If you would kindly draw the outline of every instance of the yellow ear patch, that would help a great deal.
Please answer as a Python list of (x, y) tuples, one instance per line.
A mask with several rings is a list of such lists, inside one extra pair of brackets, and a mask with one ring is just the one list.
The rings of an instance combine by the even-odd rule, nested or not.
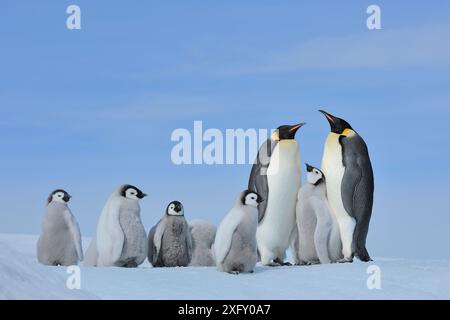
[(278, 130), (276, 130), (272, 133), (271, 138), (273, 141), (279, 141), (280, 139), (279, 140), (279, 135)]
[(352, 130), (347, 128), (347, 129), (344, 130), (341, 134), (341, 135), (346, 136), (346, 137), (355, 135), (355, 132)]

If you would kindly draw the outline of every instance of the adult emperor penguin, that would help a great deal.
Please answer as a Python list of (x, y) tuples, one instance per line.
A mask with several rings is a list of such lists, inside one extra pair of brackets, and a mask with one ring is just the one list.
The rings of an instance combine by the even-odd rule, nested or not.
[(256, 233), (258, 222), (258, 206), (263, 200), (257, 193), (249, 190), (244, 190), (237, 198), (233, 207), (223, 220), (220, 225), (217, 232), (214, 244), (214, 254), (217, 266), (220, 271), (236, 274), (243, 272), (252, 272), (257, 261), (257, 254)]
[(148, 242), (148, 261), (155, 267), (183, 267), (189, 265), (192, 255), (192, 240), (188, 224), (184, 216), (184, 212), (183, 205), (178, 201), (172, 201), (167, 207), (164, 217), (153, 227), (149, 233)]
[(319, 110), (327, 119), (331, 127), (331, 131), (326, 139), (322, 161), (322, 168), (327, 180), (327, 194), (330, 206), (337, 219), (340, 229), (344, 257), (343, 261), (352, 261), (355, 254), (361, 261), (370, 261), (371, 259), (366, 248), (366, 239), (372, 212), (374, 185), (373, 173), (368, 151), (366, 144), (360, 135), (354, 131), (349, 123), (324, 111)]
[(81, 235), (78, 223), (72, 213), (67, 204), (71, 197), (64, 189), (57, 189), (50, 194), (48, 198), (43, 221), (42, 232), (37, 243), (37, 258), (40, 263), (46, 265), (60, 265), (64, 266), (77, 265), (79, 261), (83, 261), (83, 254), (81, 240)]
[(295, 135), (298, 129), (302, 127), (304, 123), (292, 125), (283, 125), (277, 128), (269, 139), (260, 147), (256, 161), (252, 168), (247, 189), (256, 191), (265, 201), (259, 206), (259, 223), (256, 236), (258, 248), (262, 264), (270, 266), (277, 266), (285, 264), (286, 251), (296, 234), (296, 218), (295, 209), (298, 191), (301, 184), (300, 149), (298, 144), (295, 140)]
[(205, 220), (194, 220), (189, 223), (189, 227), (192, 238), (192, 256), (189, 266), (216, 266), (212, 250), (212, 245), (213, 245), (217, 229), (216, 226)]
[(340, 238), (339, 227), (336, 219), (329, 208), (326, 192), (326, 183), (324, 173), (319, 169), (306, 164), (307, 170), (307, 184), (300, 189), (298, 196), (297, 208), (296, 209), (299, 240), (298, 256), (299, 264), (331, 263), (342, 259), (342, 247)]
[(90, 266), (100, 266), (137, 267), (145, 260), (147, 251), (147, 242), (145, 229), (141, 221), (139, 200), (147, 196), (140, 189), (132, 185), (126, 184), (119, 187), (108, 199), (102, 211), (98, 224), (96, 234), (91, 242), (87, 252), (85, 265)]

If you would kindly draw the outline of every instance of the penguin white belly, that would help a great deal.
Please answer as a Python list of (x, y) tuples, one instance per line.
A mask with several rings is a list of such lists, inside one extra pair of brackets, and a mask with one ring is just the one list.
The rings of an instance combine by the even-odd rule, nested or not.
[(295, 213), (297, 195), (301, 184), (301, 174), (299, 148), (295, 140), (288, 140), (286, 141), (280, 141), (274, 150), (267, 173), (268, 185), (269, 190), (268, 203), (264, 217), (258, 227), (256, 237), (262, 263), (267, 265), (276, 259), (284, 260), (286, 251), (290, 244), (292, 230), (296, 225), (296, 211)]
[(350, 216), (345, 209), (342, 198), (341, 186), (345, 171), (342, 155), (342, 148), (339, 142), (339, 135), (332, 133), (330, 133), (326, 141), (322, 162), (322, 170), (326, 178), (327, 194), (328, 200), (332, 213), (334, 214), (339, 226), (342, 243), (344, 258), (351, 259), (352, 254), (351, 249), (353, 235), (355, 224), (356, 224), (355, 219)]

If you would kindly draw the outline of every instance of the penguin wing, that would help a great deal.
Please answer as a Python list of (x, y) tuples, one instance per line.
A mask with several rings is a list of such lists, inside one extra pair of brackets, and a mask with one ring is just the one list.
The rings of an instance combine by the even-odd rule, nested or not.
[(157, 224), (153, 238), (153, 251), (154, 249), (152, 263), (154, 265), (157, 261), (161, 251), (161, 247), (164, 234), (166, 227), (165, 219), (161, 219), (159, 223)]
[(186, 239), (186, 245), (188, 252), (188, 256), (189, 262), (190, 262), (192, 258), (192, 254), (193, 244), (191, 231), (189, 226), (187, 222), (188, 221), (185, 221)]
[(98, 253), (98, 266), (110, 266), (119, 260), (122, 253), (125, 238), (124, 233), (119, 221), (122, 199), (113, 194), (107, 202), (102, 211), (98, 227), (96, 240)]
[(153, 265), (154, 244), (154, 237), (157, 226), (157, 224), (153, 226), (149, 232), (148, 239), (148, 244), (147, 248), (148, 252), (147, 257), (149, 262)]
[(216, 259), (216, 263), (218, 264), (222, 263), (228, 254), (231, 247), (233, 235), (235, 231), (239, 225), (242, 219), (242, 215), (241, 208), (233, 208), (225, 217), (221, 223), (217, 231), (215, 240), (214, 245), (214, 254)]
[(258, 205), (258, 222), (262, 222), (267, 207), (268, 201), (268, 194), (269, 192), (267, 176), (267, 170), (269, 166), (272, 153), (277, 143), (277, 142), (270, 139), (267, 139), (261, 146), (258, 152), (257, 158), (253, 164), (249, 179), (248, 188), (250, 190), (255, 191), (265, 200)]
[(343, 162), (345, 169), (341, 187), (341, 193), (345, 210), (357, 221), (370, 219), (372, 209), (374, 185), (373, 172), (366, 144), (360, 135), (349, 137), (341, 137), (341, 144), (343, 148)]
[(64, 213), (64, 218), (67, 225), (73, 241), (74, 243), (78, 258), (79, 262), (84, 260), (82, 246), (81, 234), (77, 220), (71, 212), (69, 208), (66, 208), (65, 212)]

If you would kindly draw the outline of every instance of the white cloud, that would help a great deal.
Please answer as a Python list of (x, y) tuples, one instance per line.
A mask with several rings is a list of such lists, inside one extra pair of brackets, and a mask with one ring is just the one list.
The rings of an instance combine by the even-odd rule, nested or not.
[(240, 66), (221, 66), (219, 74), (227, 76), (266, 73), (272, 73), (312, 68), (349, 68), (412, 67), (433, 67), (450, 65), (450, 25), (436, 25), (423, 27), (414, 27), (406, 29), (390, 30), (386, 29), (370, 31), (368, 30), (360, 34), (337, 37), (321, 37), (298, 44), (284, 50), (270, 52), (254, 55), (251, 61), (241, 61)]

